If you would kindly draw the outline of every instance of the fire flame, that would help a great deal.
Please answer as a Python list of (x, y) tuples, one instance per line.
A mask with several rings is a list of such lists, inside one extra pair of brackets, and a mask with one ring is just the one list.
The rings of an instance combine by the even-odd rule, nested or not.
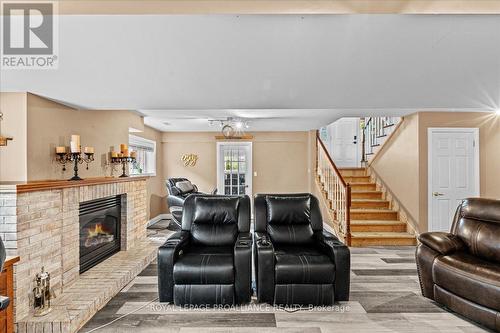
[(104, 243), (110, 242), (114, 240), (114, 235), (111, 233), (105, 231), (101, 223), (96, 223), (93, 229), (91, 228), (87, 229), (88, 234), (86, 239), (85, 242), (85, 247), (89, 247), (98, 245)]
[(104, 231), (101, 223), (99, 223), (95, 225), (94, 230), (88, 229), (88, 238), (92, 238), (97, 236), (101, 234), (107, 235), (108, 233)]

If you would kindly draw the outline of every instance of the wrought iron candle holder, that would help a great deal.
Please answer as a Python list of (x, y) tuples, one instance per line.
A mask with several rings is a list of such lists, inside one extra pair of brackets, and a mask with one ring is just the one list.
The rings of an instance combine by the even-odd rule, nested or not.
[(56, 159), (63, 167), (62, 171), (66, 171), (66, 164), (71, 163), (75, 163), (73, 168), (74, 172), (74, 176), (68, 180), (71, 180), (69, 181), (82, 180), (82, 178), (78, 176), (78, 164), (86, 163), (86, 168), (88, 171), (88, 166), (94, 159), (94, 153), (90, 153), (72, 152), (68, 153), (64, 152), (65, 153), (56, 153), (57, 156)]
[(123, 156), (119, 157), (111, 157), (111, 163), (117, 165), (117, 164), (121, 164), (122, 166), (122, 175), (118, 176), (121, 177), (129, 177), (129, 175), (127, 175), (126, 170), (129, 162), (130, 163), (134, 163), (136, 159), (135, 157), (126, 156)]

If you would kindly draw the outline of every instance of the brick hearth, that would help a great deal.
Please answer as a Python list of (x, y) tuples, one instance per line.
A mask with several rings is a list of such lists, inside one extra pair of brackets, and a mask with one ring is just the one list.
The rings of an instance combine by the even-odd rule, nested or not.
[[(146, 199), (146, 178), (117, 179), (109, 178), (91, 182), (54, 182), (52, 187), (48, 181), (41, 186), (17, 185), (0, 185), (0, 234), (4, 240), (9, 255), (20, 255), (20, 260), (15, 269), (14, 282), (15, 318), (19, 331), (33, 330), (44, 332), (74, 332), (128, 282), (146, 266), (154, 253), (154, 246), (146, 241), (147, 208)], [(82, 275), (79, 274), (79, 203), (86, 201), (117, 195), (122, 195), (121, 251)], [(57, 296), (53, 313), (41, 318), (32, 319), (29, 301), (29, 295), (33, 287), (33, 278), (43, 265), (51, 275), (51, 284)], [(98, 283), (97, 278), (106, 278)], [(62, 311), (66, 306), (69, 311)]]

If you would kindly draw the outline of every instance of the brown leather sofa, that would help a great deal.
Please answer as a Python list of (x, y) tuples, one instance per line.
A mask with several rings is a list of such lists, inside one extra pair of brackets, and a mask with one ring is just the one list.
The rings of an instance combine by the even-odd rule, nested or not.
[(432, 232), (424, 233), (419, 236), (420, 243), (416, 251), (416, 258), (419, 277), (423, 295), (470, 319), (496, 331), (500, 331), (500, 200), (474, 198), (464, 200), (458, 208), (454, 218), (450, 233), (440, 232)]

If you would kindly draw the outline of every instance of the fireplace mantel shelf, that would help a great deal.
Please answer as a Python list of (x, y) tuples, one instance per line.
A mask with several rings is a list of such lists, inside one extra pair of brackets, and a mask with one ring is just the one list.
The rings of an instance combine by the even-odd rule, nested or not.
[(94, 185), (117, 183), (134, 181), (143, 180), (149, 178), (148, 176), (133, 176), (129, 177), (125, 177), (121, 178), (110, 177), (88, 178), (80, 181), (58, 180), (33, 181), (25, 182), (0, 182), (0, 185), (15, 186), (17, 193), (23, 193), (56, 189), (87, 186)]

